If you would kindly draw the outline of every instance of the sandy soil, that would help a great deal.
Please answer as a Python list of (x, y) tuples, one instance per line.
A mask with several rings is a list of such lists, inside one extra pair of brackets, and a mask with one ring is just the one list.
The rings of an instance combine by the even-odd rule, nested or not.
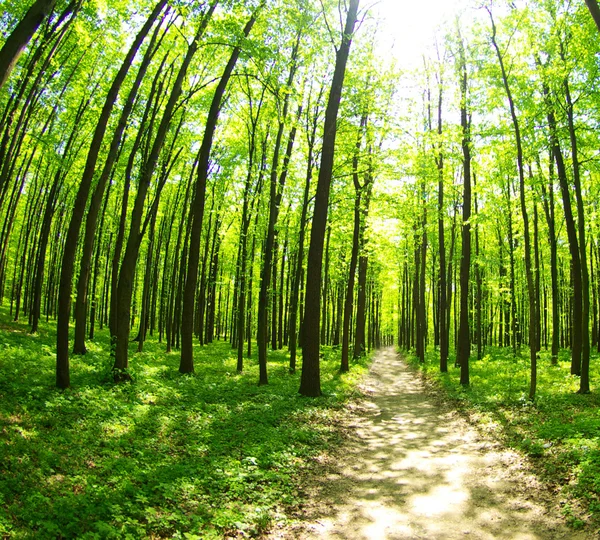
[(368, 396), (359, 409), (349, 416), (349, 436), (339, 455), (315, 464), (318, 477), (310, 481), (306, 491), (307, 500), (300, 522), (284, 530), (272, 531), (269, 538), (296, 539), (320, 538), (329, 539), (519, 539), (578, 539), (593, 538), (588, 533), (572, 531), (564, 525), (557, 500), (528, 470), (521, 457), (478, 432), (454, 412), (445, 410), (426, 390), (421, 381), (390, 348), (377, 355), (363, 389)]

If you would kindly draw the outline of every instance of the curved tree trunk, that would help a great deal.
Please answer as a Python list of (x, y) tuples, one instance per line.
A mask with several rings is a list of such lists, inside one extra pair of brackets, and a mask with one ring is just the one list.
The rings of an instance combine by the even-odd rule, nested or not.
[[(194, 371), (193, 355), (193, 336), (196, 290), (199, 261), (199, 253), (203, 215), (210, 156), (215, 132), (224, 95), (235, 66), (241, 52), (241, 46), (235, 46), (223, 74), (215, 91), (207, 117), (204, 136), (198, 157), (198, 172), (194, 192), (193, 205), (191, 211), (191, 221), (190, 244), (187, 273), (184, 292), (181, 331), (181, 356), (179, 369), (180, 373), (190, 373)], [(257, 13), (254, 13), (243, 30), (244, 37), (248, 36), (256, 20)]]
[(66, 388), (70, 386), (69, 364), (68, 351), (72, 280), (79, 235), (90, 189), (102, 143), (109, 119), (121, 87), (132, 64), (138, 50), (167, 1), (161, 0), (158, 4), (136, 37), (127, 54), (110, 88), (93, 135), (89, 150), (83, 175), (80, 182), (66, 236), (61, 268), (59, 292), (57, 330), (56, 373), (56, 383), (59, 388)]
[(51, 11), (58, 0), (36, 0), (27, 12), (23, 18), (17, 25), (0, 50), (0, 89), (4, 85), (23, 51), (31, 39), (38, 28)]
[(87, 210), (83, 246), (80, 264), (75, 305), (75, 328), (73, 354), (83, 354), (87, 352), (85, 344), (85, 336), (88, 284), (91, 271), (91, 264), (98, 217), (106, 186), (114, 165), (118, 159), (120, 147), (125, 129), (136, 99), (138, 92), (157, 47), (156, 43), (161, 25), (157, 25), (141, 64), (135, 81), (130, 91), (122, 111), (115, 131), (112, 138), (107, 156), (99, 179), (93, 193)]

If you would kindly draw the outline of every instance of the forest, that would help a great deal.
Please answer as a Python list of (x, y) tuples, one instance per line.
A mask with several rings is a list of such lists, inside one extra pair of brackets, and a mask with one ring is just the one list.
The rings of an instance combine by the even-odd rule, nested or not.
[(596, 530), (600, 522), (600, 427), (597, 359), (600, 354), (600, 8), (596, 0), (464, 0), (414, 62), (405, 63), (386, 27), (386, 2), (333, 0), (0, 0), (0, 427), (0, 532), (4, 537), (185, 538), (256, 537), (295, 517), (307, 496), (302, 486), (315, 460), (344, 440), (337, 426), (362, 397), (361, 385), (375, 351), (392, 347), (452, 405), (526, 457), (538, 475), (562, 498), (562, 514), (572, 529)]

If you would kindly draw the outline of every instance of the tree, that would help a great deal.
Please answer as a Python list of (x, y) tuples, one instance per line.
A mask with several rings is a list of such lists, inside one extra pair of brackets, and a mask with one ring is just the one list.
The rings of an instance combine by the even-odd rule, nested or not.
[[(179, 369), (180, 373), (190, 373), (194, 372), (193, 355), (193, 345), (194, 309), (198, 270), (201, 229), (203, 218), (207, 176), (208, 178), (210, 156), (217, 123), (226, 89), (242, 49), (240, 44), (236, 44), (233, 49), (232, 53), (215, 91), (207, 117), (203, 139), (197, 158), (198, 163), (191, 217), (190, 244), (183, 304), (181, 332), (181, 357)], [(244, 27), (242, 34), (245, 39), (249, 36), (262, 5), (254, 12)]]
[(469, 106), (468, 95), (468, 76), (464, 44), (459, 31), (458, 46), (457, 69), (459, 73), (460, 83), (460, 112), (462, 136), (461, 144), (463, 156), (463, 206), (462, 229), (462, 249), (460, 267), (460, 322), (457, 347), (457, 361), (461, 369), (460, 383), (465, 386), (469, 385), (470, 328), (469, 319), (469, 282), (471, 258), (471, 143)]
[(531, 254), (529, 222), (525, 198), (525, 176), (521, 133), (515, 105), (504, 63), (504, 59), (497, 42), (496, 35), (496, 27), (491, 10), (487, 10), (491, 19), (492, 32), (491, 41), (496, 52), (501, 72), (503, 85), (506, 93), (514, 131), (517, 155), (517, 165), (519, 180), (520, 202), (524, 228), (523, 232), (524, 242), (526, 275), (529, 304), (529, 335), (530, 363), (531, 367), (529, 399), (533, 400), (535, 396), (537, 380), (537, 339), (536, 335), (537, 323), (536, 317), (537, 313), (536, 300), (531, 259)]
[(84, 213), (101, 146), (111, 113), (120, 90), (139, 48), (166, 4), (166, 0), (159, 0), (149, 17), (136, 37), (123, 61), (119, 70), (113, 81), (108, 93), (93, 135), (87, 157), (85, 169), (78, 189), (66, 237), (62, 260), (59, 292), (57, 330), (56, 372), (56, 383), (59, 388), (66, 388), (70, 386), (68, 350), (70, 309), (71, 301), (72, 280), (79, 234)]
[(0, 52), (0, 89), (4, 86), (14, 67), (29, 42), (41, 24), (46, 18), (55, 6), (57, 0), (35, 0), (25, 15), (17, 25), (5, 42)]
[(359, 0), (350, 0), (340, 46), (336, 51), (336, 61), (325, 116), (322, 153), (318, 179), (308, 256), (304, 321), (303, 330), (303, 357), (301, 383), (299, 391), (304, 396), (315, 397), (321, 395), (320, 382), (319, 359), (320, 300), (323, 247), (329, 201), (329, 193), (332, 175), (337, 127), (337, 118), (342, 92), (346, 67), (358, 14)]

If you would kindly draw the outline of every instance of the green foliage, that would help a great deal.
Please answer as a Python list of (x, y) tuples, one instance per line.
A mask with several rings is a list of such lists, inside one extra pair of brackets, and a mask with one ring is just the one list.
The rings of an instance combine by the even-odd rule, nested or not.
[(16, 326), (0, 330), (0, 421), (3, 443), (0, 447), (0, 534), (20, 537), (140, 538), (147, 537), (207, 538), (233, 534), (255, 536), (286, 516), (300, 501), (299, 476), (315, 456), (341, 441), (335, 428), (338, 415), (355, 392), (356, 380), (366, 371), (366, 364), (356, 365), (351, 374), (340, 376), (338, 352), (326, 349), (322, 365), (323, 398), (309, 400), (298, 395), (299, 375), (289, 375), (287, 354), (274, 352), (270, 356), (271, 385), (258, 388), (256, 359), (247, 361), (247, 371), (238, 376), (235, 355), (228, 343), (218, 342), (195, 351), (197, 372), (193, 377), (178, 374), (178, 353), (164, 355), (162, 346), (151, 340), (145, 344), (145, 352), (132, 357), (132, 383), (112, 384), (107, 374), (109, 344), (104, 333), (86, 356), (72, 358), (73, 389), (60, 393), (54, 389), (54, 334), (26, 335)]
[[(448, 374), (439, 373), (438, 353), (429, 350), (425, 364), (419, 364), (418, 358), (410, 357), (411, 364), (423, 371), (427, 377), (482, 428), (504, 438), (506, 443), (530, 457), (534, 466), (546, 481), (559, 487), (563, 496), (574, 500), (585, 509), (588, 516), (566, 504), (563, 510), (570, 524), (579, 529), (589, 515), (591, 522), (597, 524), (600, 519), (600, 397), (597, 392), (587, 395), (577, 394), (579, 378), (571, 375), (567, 351), (562, 351), (558, 366), (551, 366), (549, 353), (542, 352), (539, 364), (537, 397), (535, 403), (527, 400), (529, 370), (528, 351), (524, 348), (517, 357), (513, 357), (510, 351), (497, 348), (487, 348), (487, 354), (479, 361), (470, 358), (471, 386), (466, 388), (459, 385), (459, 370), (451, 368)], [(591, 380), (600, 378), (600, 366), (592, 359), (590, 371)]]

